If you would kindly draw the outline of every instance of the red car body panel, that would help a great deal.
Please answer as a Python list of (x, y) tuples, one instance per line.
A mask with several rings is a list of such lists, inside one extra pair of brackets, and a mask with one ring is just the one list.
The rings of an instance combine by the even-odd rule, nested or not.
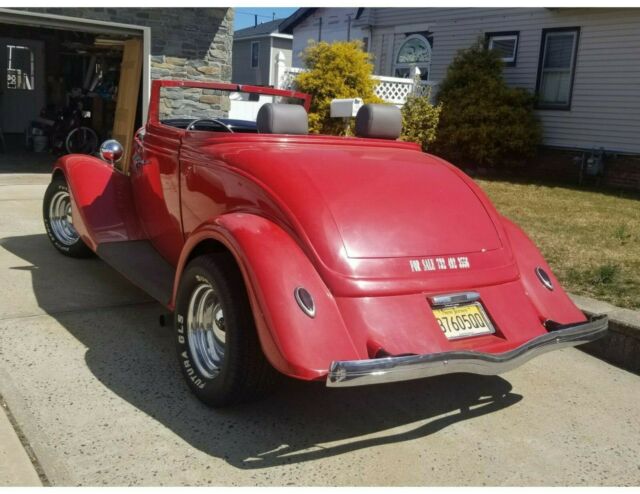
[(132, 185), (135, 190), (134, 198), (138, 215), (144, 228), (147, 237), (162, 256), (173, 266), (177, 263), (184, 241), (181, 222), (179, 156), (181, 132), (166, 126), (155, 125), (148, 128), (144, 138), (144, 145), (136, 138), (135, 151), (146, 164), (131, 174)]
[[(587, 321), (561, 288), (538, 250), (520, 229), (499, 214), (479, 187), (458, 169), (412, 144), (386, 140), (321, 136), (295, 136), (186, 131), (159, 123), (157, 104), (161, 86), (187, 86), (231, 89), (239, 86), (175, 81), (154, 81), (149, 121), (134, 145), (135, 164), (127, 177), (97, 158), (75, 155), (60, 159), (54, 167), (66, 177), (71, 190), (73, 221), (83, 240), (94, 250), (102, 243), (146, 239), (175, 270), (172, 309), (183, 269), (202, 242), (216, 242), (232, 252), (243, 274), (263, 350), (274, 367), (287, 375), (306, 380), (323, 378), (333, 361), (370, 359), (382, 352), (389, 355), (425, 354), (464, 350), (501, 354), (548, 332), (543, 323), (550, 319), (562, 325)], [(494, 334), (451, 340), (447, 339), (438, 325), (428, 300), (432, 295), (472, 290), (477, 292), (496, 330)], [(301, 285), (314, 295), (317, 315), (312, 319), (301, 311), (292, 294)], [(536, 266), (546, 270), (556, 287), (552, 292), (543, 286), (535, 275)], [(303, 100), (308, 108), (308, 96), (284, 91)], [(277, 90), (258, 88), (261, 93), (280, 94)], [(433, 264), (437, 269), (422, 269)]]
[(82, 239), (94, 251), (100, 243), (128, 240), (136, 240), (146, 238), (136, 215), (131, 213), (135, 210), (129, 177), (115, 172), (112, 167), (100, 159), (84, 155), (68, 155), (60, 158), (55, 164), (54, 173), (63, 173), (72, 192), (71, 198), (74, 226)]

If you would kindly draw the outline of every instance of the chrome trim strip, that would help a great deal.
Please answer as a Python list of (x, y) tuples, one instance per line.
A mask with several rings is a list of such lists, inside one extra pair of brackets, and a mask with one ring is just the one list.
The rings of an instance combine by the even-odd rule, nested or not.
[(446, 305), (461, 304), (465, 303), (474, 302), (480, 300), (480, 296), (478, 292), (464, 292), (445, 294), (429, 297), (430, 302), (434, 307)]
[(487, 375), (496, 375), (518, 367), (532, 358), (552, 350), (583, 344), (600, 338), (607, 332), (608, 320), (607, 315), (600, 315), (585, 323), (580, 323), (541, 335), (514, 349), (500, 354), (496, 354), (468, 351), (458, 351), (430, 354), (348, 361), (335, 361), (331, 364), (326, 383), (327, 387), (346, 387), (411, 380), (451, 373), (469, 373)]

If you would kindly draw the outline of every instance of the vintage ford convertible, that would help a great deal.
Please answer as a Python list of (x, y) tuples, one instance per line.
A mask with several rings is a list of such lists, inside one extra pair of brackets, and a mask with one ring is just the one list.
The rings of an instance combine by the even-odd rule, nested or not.
[[(204, 402), (217, 407), (265, 394), (278, 372), (303, 380), (326, 380), (326, 386), (341, 387), (407, 380), (450, 373), (499, 374), (547, 351), (592, 341), (607, 332), (607, 317), (586, 318), (564, 292), (537, 248), (517, 226), (499, 214), (480, 188), (459, 169), (411, 143), (398, 141), (402, 121), (397, 107), (365, 104), (356, 115), (355, 137), (307, 135), (308, 94), (239, 85), (176, 81), (154, 81), (147, 124), (136, 133), (130, 169), (120, 169), (116, 162), (123, 149), (114, 141), (104, 143), (100, 158), (82, 155), (66, 155), (56, 163), (43, 206), (45, 228), (54, 246), (67, 256), (82, 257), (95, 253), (173, 312), (179, 364), (190, 388)], [(225, 119), (160, 119), (160, 91), (180, 89), (250, 95), (249, 102), (273, 99), (259, 108), (256, 122)]]

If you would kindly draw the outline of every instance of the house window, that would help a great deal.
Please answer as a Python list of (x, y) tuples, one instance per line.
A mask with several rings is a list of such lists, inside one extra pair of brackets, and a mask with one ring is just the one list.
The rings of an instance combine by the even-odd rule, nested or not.
[(501, 59), (506, 66), (515, 66), (516, 62), (518, 44), (519, 36), (519, 32), (499, 32), (497, 33), (487, 33), (486, 36), (488, 49), (495, 51), (499, 54)]
[(407, 78), (411, 77), (411, 69), (416, 65), (420, 70), (422, 80), (428, 80), (431, 61), (431, 47), (427, 39), (421, 35), (415, 34), (407, 37), (398, 52), (394, 69), (394, 76)]
[(7, 89), (24, 90), (34, 90), (34, 65), (35, 59), (33, 50), (24, 46), (7, 45), (7, 66), (6, 79)]
[(537, 85), (538, 107), (543, 108), (568, 110), (570, 107), (573, 82), (575, 70), (579, 32), (579, 28), (565, 28), (561, 29), (543, 29)]
[(252, 42), (251, 45), (251, 68), (257, 68), (259, 65), (259, 54), (260, 42)]

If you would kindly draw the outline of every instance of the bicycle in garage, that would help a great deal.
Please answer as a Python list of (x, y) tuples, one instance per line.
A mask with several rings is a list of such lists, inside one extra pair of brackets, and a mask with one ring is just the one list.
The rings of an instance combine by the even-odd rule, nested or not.
[(96, 132), (89, 124), (90, 122), (91, 112), (77, 108), (64, 110), (56, 120), (53, 126), (50, 138), (52, 151), (57, 154), (93, 154), (97, 152), (99, 144), (99, 138)]

